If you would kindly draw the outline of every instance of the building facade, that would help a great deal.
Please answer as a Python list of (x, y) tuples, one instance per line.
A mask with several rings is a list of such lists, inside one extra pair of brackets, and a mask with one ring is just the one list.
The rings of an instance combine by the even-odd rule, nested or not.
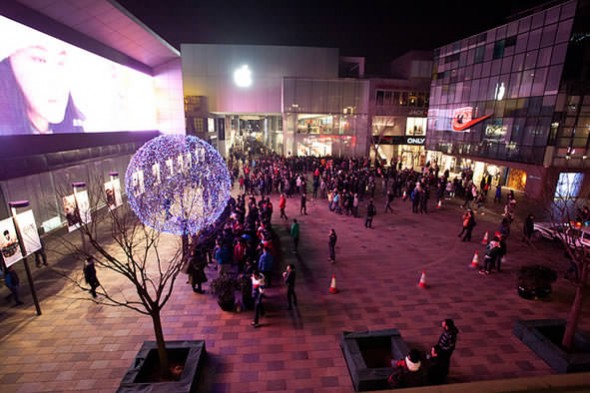
[(372, 159), (377, 158), (388, 164), (397, 164), (404, 168), (419, 168), (426, 163), (426, 153), (424, 148), (427, 125), (427, 119), (432, 71), (432, 52), (426, 51), (411, 51), (390, 62), (389, 78), (370, 78), (370, 113), (371, 127), (369, 131), (371, 135), (371, 144), (370, 155)]
[(426, 145), (429, 159), (455, 174), (466, 168), (473, 170), (476, 185), (483, 176), (490, 176), (496, 184), (523, 191), (532, 198), (542, 198), (549, 188), (554, 193), (558, 184), (575, 179), (578, 188), (590, 168), (587, 161), (590, 129), (590, 111), (588, 59), (588, 0), (558, 2), (551, 2), (513, 17), (508, 23), (437, 49), (434, 55), (434, 72), (431, 86)]

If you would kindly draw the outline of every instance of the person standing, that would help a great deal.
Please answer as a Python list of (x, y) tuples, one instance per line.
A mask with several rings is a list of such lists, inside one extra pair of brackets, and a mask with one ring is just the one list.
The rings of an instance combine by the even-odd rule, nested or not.
[(526, 241), (528, 244), (532, 245), (532, 238), (534, 231), (534, 216), (533, 214), (529, 214), (526, 218), (523, 227), (523, 236), (521, 241), (524, 242)]
[(272, 269), (274, 264), (274, 260), (272, 255), (269, 251), (268, 247), (263, 246), (263, 251), (259, 258), (258, 265), (258, 270), (264, 275), (266, 282), (266, 287), (269, 288), (271, 287), (271, 281)]
[(497, 262), (499, 266), (500, 251), (501, 253), (499, 237), (495, 236), (489, 243), (486, 247), (486, 250), (484, 258), (484, 264), (483, 268), (478, 272), (481, 274), (486, 274), (486, 275), (490, 274), (492, 269), (496, 266)]
[(288, 220), (288, 218), (285, 212), (286, 206), (286, 198), (284, 193), (283, 192), (280, 196), (279, 200), (280, 218), (283, 219)]
[(493, 202), (496, 203), (501, 203), (502, 195), (502, 186), (499, 184), (497, 184), (494, 198)]
[(376, 209), (373, 202), (373, 199), (371, 199), (367, 209), (365, 224), (365, 228), (372, 228), (372, 224), (373, 218), (376, 213)]
[(458, 330), (455, 325), (453, 319), (446, 319), (442, 321), (441, 326), (443, 330), (440, 336), (437, 344), (441, 347), (440, 356), (444, 356), (450, 361), (451, 356), (454, 351), (456, 344), (458, 334)]
[(297, 297), (295, 291), (295, 281), (296, 277), (295, 266), (292, 264), (288, 264), (285, 271), (283, 274), (284, 281), (287, 286), (287, 297), (288, 305), (287, 310), (291, 310), (293, 306), (297, 306)]
[(392, 191), (393, 190), (388, 190), (387, 193), (387, 201), (385, 207), (385, 212), (386, 214), (389, 210), (390, 211), (393, 213), (393, 208), (392, 210), (391, 203), (392, 203), (394, 199), (394, 195)]
[(194, 292), (202, 294), (205, 292), (202, 289), (202, 283), (206, 282), (208, 281), (205, 272), (205, 267), (207, 266), (207, 262), (203, 250), (198, 247), (196, 247), (194, 251), (190, 262), (188, 267), (189, 281)]
[(428, 374), (428, 383), (431, 385), (437, 385), (445, 383), (449, 372), (450, 363), (447, 357), (441, 355), (442, 349), (438, 344), (432, 347), (430, 353), (427, 357), (428, 363)]
[(294, 248), (293, 253), (297, 253), (298, 251), (299, 238), (300, 234), (299, 225), (297, 219), (293, 219), (293, 223), (292, 223), (290, 231), (290, 235), (293, 240)]
[(11, 293), (7, 298), (7, 301), (11, 296), (15, 301), (16, 306), (24, 304), (21, 300), (19, 295), (20, 281), (19, 277), (15, 270), (13, 266), (9, 266), (6, 271), (5, 278), (5, 285), (7, 286)]
[(337, 236), (335, 231), (336, 230), (332, 228), (330, 231), (329, 238), (329, 260), (331, 263), (335, 263), (335, 247), (337, 240)]
[(93, 298), (97, 298), (96, 290), (100, 285), (99, 280), (98, 282), (97, 275), (93, 256), (86, 259), (85, 265), (83, 271), (85, 280), (88, 285), (90, 285), (90, 292)]
[(254, 319), (251, 324), (255, 328), (259, 327), (259, 319), (262, 314), (264, 314), (263, 301), (265, 286), (265, 276), (256, 269), (251, 276), (252, 286), (252, 296), (254, 300)]
[(307, 210), (306, 206), (307, 200), (307, 196), (305, 192), (304, 191), (301, 195), (300, 204), (300, 214), (303, 215), (307, 215)]
[(468, 213), (468, 218), (467, 225), (465, 229), (466, 231), (462, 241), (471, 241), (472, 233), (473, 229), (476, 225), (475, 216), (474, 218), (474, 213), (470, 208), (467, 213)]

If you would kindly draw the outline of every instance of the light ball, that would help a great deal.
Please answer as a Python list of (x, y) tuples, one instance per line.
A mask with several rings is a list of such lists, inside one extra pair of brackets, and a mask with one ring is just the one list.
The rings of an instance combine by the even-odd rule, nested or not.
[(192, 235), (214, 223), (225, 208), (230, 197), (231, 181), (227, 166), (222, 156), (209, 144), (195, 136), (173, 135), (163, 135), (148, 141), (133, 155), (126, 171), (125, 186), (130, 206), (141, 221), (146, 225), (160, 231), (180, 235)]

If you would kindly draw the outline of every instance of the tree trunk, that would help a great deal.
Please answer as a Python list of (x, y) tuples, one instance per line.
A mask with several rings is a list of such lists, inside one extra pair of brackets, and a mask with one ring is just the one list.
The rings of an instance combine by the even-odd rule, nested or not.
[(167, 379), (170, 373), (168, 356), (165, 343), (161, 321), (160, 310), (156, 309), (151, 314), (157, 346), (158, 354), (161, 370), (161, 376)]
[(568, 351), (572, 350), (575, 334), (577, 330), (578, 323), (581, 315), (584, 291), (588, 276), (588, 265), (585, 263), (579, 263), (582, 269), (576, 288), (575, 297), (570, 309), (562, 342), (562, 346)]

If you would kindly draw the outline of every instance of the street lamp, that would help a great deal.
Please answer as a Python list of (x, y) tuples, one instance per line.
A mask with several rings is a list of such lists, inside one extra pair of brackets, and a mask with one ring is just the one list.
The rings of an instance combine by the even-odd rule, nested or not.
[(27, 252), (25, 248), (25, 243), (23, 240), (16, 216), (17, 216), (17, 208), (23, 208), (29, 206), (29, 200), (20, 200), (18, 201), (13, 201), (9, 202), (9, 206), (11, 210), (11, 215), (13, 220), (18, 241), (19, 241), (21, 251), (23, 258), (23, 262), (25, 269), (29, 285), (35, 306), (37, 315), (42, 315), (38, 299), (36, 293), (30, 269), (27, 258)]

